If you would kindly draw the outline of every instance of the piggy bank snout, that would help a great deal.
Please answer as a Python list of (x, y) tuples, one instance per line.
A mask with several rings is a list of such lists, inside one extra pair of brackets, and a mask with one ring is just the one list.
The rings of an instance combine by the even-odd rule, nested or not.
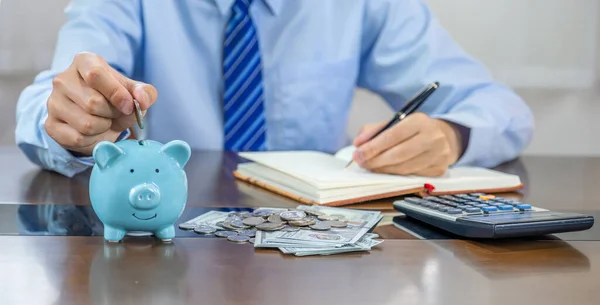
[(130, 203), (134, 208), (139, 209), (151, 209), (159, 205), (161, 199), (160, 192), (159, 188), (155, 185), (151, 184), (140, 184), (131, 189), (129, 199)]

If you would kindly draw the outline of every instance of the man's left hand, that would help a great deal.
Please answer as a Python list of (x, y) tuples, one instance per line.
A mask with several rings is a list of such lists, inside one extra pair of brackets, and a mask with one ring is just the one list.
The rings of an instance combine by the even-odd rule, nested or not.
[(459, 134), (451, 124), (443, 120), (433, 119), (422, 113), (415, 113), (408, 116), (399, 123), (369, 141), (371, 137), (387, 124), (387, 121), (375, 124), (364, 126), (352, 144), (357, 147), (352, 159), (362, 167), (374, 172), (401, 175), (438, 176), (444, 174), (450, 165), (454, 164), (462, 153), (461, 148)]

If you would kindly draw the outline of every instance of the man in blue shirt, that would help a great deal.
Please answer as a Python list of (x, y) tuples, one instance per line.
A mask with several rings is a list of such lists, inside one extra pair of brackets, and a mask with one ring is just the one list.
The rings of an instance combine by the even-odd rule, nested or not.
[(333, 152), (349, 144), (345, 131), (355, 87), (364, 88), (382, 96), (394, 110), (399, 110), (405, 101), (430, 82), (439, 81), (442, 85), (420, 109), (422, 113), (412, 115), (371, 141), (365, 142), (384, 122), (366, 126), (353, 142), (357, 148), (353, 158), (361, 166), (376, 172), (437, 176), (453, 165), (493, 166), (516, 157), (529, 142), (533, 131), (533, 119), (529, 108), (513, 91), (493, 80), (483, 66), (468, 55), (453, 41), (421, 0), (198, 0), (164, 1), (127, 0), (72, 1), (66, 9), (68, 21), (60, 32), (52, 67), (39, 74), (31, 85), (24, 90), (18, 102), (16, 142), (29, 159), (43, 167), (71, 177), (92, 165), (89, 155), (95, 144), (102, 140), (118, 141), (129, 136), (134, 121), (133, 99), (137, 100), (144, 111), (148, 138), (163, 142), (175, 139), (186, 140), (194, 149), (217, 150), (314, 150)]

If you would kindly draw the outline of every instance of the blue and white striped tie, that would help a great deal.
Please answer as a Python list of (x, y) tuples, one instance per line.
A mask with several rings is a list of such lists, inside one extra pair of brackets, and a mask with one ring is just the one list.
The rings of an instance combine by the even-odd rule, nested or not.
[(266, 129), (263, 100), (262, 71), (259, 44), (256, 30), (249, 14), (249, 7), (252, 0), (236, 0), (232, 8), (232, 15), (226, 29), (224, 44), (223, 64), (224, 82), (224, 116), (225, 150), (236, 151), (256, 151), (265, 149), (266, 135)]

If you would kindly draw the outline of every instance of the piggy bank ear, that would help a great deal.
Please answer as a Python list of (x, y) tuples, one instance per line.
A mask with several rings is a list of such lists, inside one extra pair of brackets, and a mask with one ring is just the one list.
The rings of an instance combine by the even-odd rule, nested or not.
[(178, 140), (173, 141), (169, 142), (162, 146), (160, 150), (163, 153), (176, 160), (182, 169), (186, 165), (190, 158), (191, 154), (191, 148), (186, 142)]
[(101, 141), (94, 147), (93, 152), (93, 158), (97, 165), (102, 169), (103, 169), (110, 165), (110, 164), (124, 153), (122, 149), (113, 143), (109, 141)]

